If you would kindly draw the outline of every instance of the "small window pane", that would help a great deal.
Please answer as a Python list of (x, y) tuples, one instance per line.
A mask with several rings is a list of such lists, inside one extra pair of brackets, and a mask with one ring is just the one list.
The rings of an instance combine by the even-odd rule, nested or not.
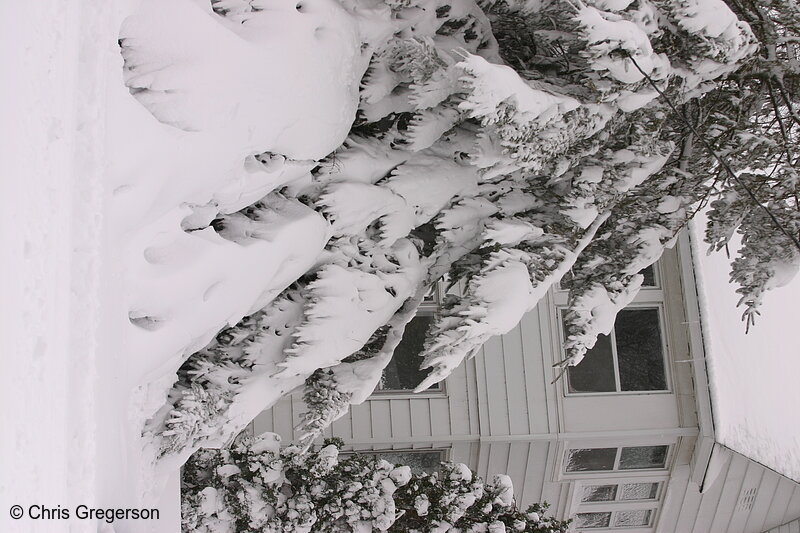
[(643, 280), (642, 287), (656, 287), (657, 285), (655, 277), (655, 273), (654, 266), (651, 265), (638, 272), (643, 275)]
[(620, 460), (620, 469), (625, 470), (661, 468), (665, 468), (667, 454), (668, 450), (668, 446), (665, 445), (661, 446), (648, 446), (626, 447), (622, 448)]
[(430, 474), (438, 471), (440, 467), (440, 463), (445, 459), (442, 450), (433, 450), (431, 451), (383, 451), (375, 453), (374, 456), (378, 458), (383, 459), (395, 465), (402, 466), (409, 466), (413, 474)]
[(621, 390), (626, 391), (647, 391), (666, 390), (666, 381), (658, 309), (625, 309), (618, 314), (615, 324), (615, 331)]
[(568, 451), (566, 468), (566, 472), (598, 471), (613, 470), (616, 456), (616, 448), (598, 448), (596, 449), (573, 449)]
[(616, 388), (613, 357), (610, 339), (607, 335), (599, 335), (595, 346), (585, 354), (584, 358), (578, 365), (568, 367), (568, 386), (570, 392), (615, 392)]
[(590, 513), (577, 513), (575, 520), (576, 527), (585, 529), (598, 528), (605, 528), (609, 527), (611, 518), (611, 512), (594, 512)]
[(658, 489), (658, 483), (627, 483), (622, 486), (621, 496), (621, 500), (652, 500), (656, 498)]
[(614, 501), (616, 497), (617, 485), (595, 485), (584, 487), (581, 502), (597, 502)]
[(615, 527), (628, 527), (645, 526), (649, 525), (652, 512), (652, 510), (633, 510), (629, 511), (618, 511), (616, 514), (614, 523)]
[[(382, 379), (378, 386), (378, 390), (392, 390), (396, 391), (413, 390), (429, 373), (430, 369), (421, 370), (419, 366), (422, 360), (419, 356), (423, 349), (426, 333), (435, 318), (431, 315), (417, 315), (407, 324), (402, 338), (395, 350), (392, 359), (384, 370)], [(435, 389), (441, 388), (438, 384), (430, 388)]]

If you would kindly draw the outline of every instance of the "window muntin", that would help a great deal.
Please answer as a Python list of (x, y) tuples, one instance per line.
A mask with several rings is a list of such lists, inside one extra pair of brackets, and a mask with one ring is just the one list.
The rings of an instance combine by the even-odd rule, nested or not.
[(619, 312), (610, 336), (600, 334), (595, 345), (578, 365), (568, 367), (567, 378), (568, 392), (581, 394), (627, 392), (655, 392), (668, 390), (665, 359), (665, 353), (659, 307), (629, 307)]
[(583, 472), (601, 472), (662, 469), (666, 467), (669, 449), (669, 445), (651, 445), (649, 446), (634, 446), (614, 448), (574, 448), (566, 450), (564, 471), (568, 473)]

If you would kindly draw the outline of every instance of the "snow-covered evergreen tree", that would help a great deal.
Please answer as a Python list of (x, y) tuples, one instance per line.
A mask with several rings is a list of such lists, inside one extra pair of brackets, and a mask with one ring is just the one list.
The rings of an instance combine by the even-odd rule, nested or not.
[[(796, 145), (798, 120), (797, 48), (800, 16), (794, 3), (709, 0), (548, 0), (544, 1), (388, 0), (380, 6), (354, 0), (326, 7), (338, 17), (353, 18), (363, 34), (351, 61), (363, 65), (354, 119), (345, 142), (306, 173), (276, 184), (270, 195), (316, 210), (328, 226), (328, 241), (314, 265), (280, 294), (264, 293), (251, 313), (187, 359), (166, 402), (145, 428), (164, 456), (185, 456), (198, 447), (229, 442), (264, 405), (244, 405), (249, 391), (274, 377), (293, 388), (306, 381), (308, 411), (303, 427), (309, 443), (322, 428), (369, 395), (428, 289), (443, 277), (464, 289), (445, 298), (419, 363), (430, 370), (420, 389), (441, 380), (492, 336), (507, 332), (569, 271), (566, 365), (578, 364), (599, 333), (609, 333), (616, 313), (634, 297), (641, 283), (640, 270), (656, 261), (700, 207), (711, 205), (708, 243), (719, 250), (738, 232), (744, 246), (732, 266), (749, 324), (765, 292), (795, 276), (800, 258)], [(150, 78), (135, 74), (152, 49), (130, 36), (122, 41), (130, 90), (159, 118), (185, 128), (202, 125), (202, 118), (170, 111), (164, 99), (179, 98), (182, 92), (153, 95)], [(225, 238), (242, 241), (272, 238), (263, 202), (232, 212), (205, 205), (209, 226)], [(257, 2), (213, 2), (213, 13), (255, 43), (270, 15)], [(280, 153), (274, 146), (259, 146), (257, 153), (299, 168), (309, 153)], [(193, 222), (187, 231), (202, 229), (203, 220)]]
[(439, 472), (413, 474), (408, 466), (396, 466), (370, 455), (354, 455), (340, 459), (337, 444), (328, 444), (316, 451), (304, 453), (292, 446), (279, 451), (278, 440), (269, 434), (254, 442), (244, 440), (231, 449), (198, 451), (187, 464), (184, 471), (182, 493), (183, 531), (200, 533), (291, 532), (325, 531), (334, 532), (360, 532), (383, 531), (409, 533), (471, 531), (545, 533), (567, 532), (568, 523), (545, 515), (546, 505), (534, 504), (524, 511), (517, 509), (510, 480), (507, 476), (497, 476), (491, 483), (485, 483), (463, 464), (442, 462)]

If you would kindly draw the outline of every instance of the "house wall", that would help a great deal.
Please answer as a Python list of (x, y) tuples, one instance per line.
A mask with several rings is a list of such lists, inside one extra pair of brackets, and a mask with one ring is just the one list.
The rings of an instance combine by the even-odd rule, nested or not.
[[(466, 463), (486, 480), (499, 472), (511, 476), (520, 506), (547, 500), (553, 513), (564, 520), (588, 508), (579, 498), (584, 485), (594, 483), (622, 483), (643, 480), (662, 483), (657, 502), (641, 504), (656, 509), (652, 526), (625, 532), (704, 533), (726, 532), (759, 533), (800, 516), (800, 492), (797, 485), (740, 456), (733, 456), (721, 471), (720, 478), (701, 495), (699, 489), (710, 449), (708, 413), (699, 413), (706, 421), (701, 432), (694, 380), (702, 354), (696, 314), (686, 302), (693, 291), (691, 276), (687, 271), (688, 249), (685, 242), (675, 250), (667, 251), (659, 264), (660, 284), (655, 288), (642, 290), (633, 305), (659, 306), (667, 355), (668, 392), (574, 395), (565, 393), (565, 378), (554, 382), (557, 372), (553, 365), (562, 359), (558, 307), (566, 304), (566, 293), (554, 290), (509, 333), (490, 339), (473, 359), (462, 364), (445, 382), (444, 390), (416, 395), (378, 392), (332, 425), (325, 434), (342, 438), (349, 449), (362, 451), (430, 449), (446, 450), (447, 459)], [(669, 444), (671, 450), (666, 468), (654, 471), (566, 474), (562, 463), (569, 448), (606, 447)], [(257, 417), (253, 424), (254, 433), (277, 432), (286, 440), (298, 437), (294, 432), (304, 408), (299, 391), (294, 393)]]

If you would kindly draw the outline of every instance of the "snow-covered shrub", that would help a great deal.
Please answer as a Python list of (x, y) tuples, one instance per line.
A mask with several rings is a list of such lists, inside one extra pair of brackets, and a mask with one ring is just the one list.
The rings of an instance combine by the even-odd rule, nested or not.
[[(720, 0), (552, 1), (397, 0), (384, 4), (324, 1), (313, 21), (327, 12), (351, 37), (325, 53), (338, 54), (351, 79), (336, 79), (329, 97), (352, 97), (330, 123), (331, 110), (325, 109), (325, 132), (336, 137), (344, 120), (348, 138), (329, 156), (305, 162), (310, 170), (274, 184), (288, 204), (308, 210), (327, 225), (326, 243), (313, 265), (284, 289), (262, 293), (247, 318), (229, 327), (237, 340), (226, 347), (216, 341), (189, 356), (164, 406), (146, 426), (166, 454), (185, 455), (203, 444), (218, 446), (228, 441), (275, 398), (251, 393), (265, 385), (287, 392), (310, 377), (306, 444), (350, 404), (364, 400), (430, 286), (445, 277), (464, 290), (447, 297), (429, 332), (420, 364), (430, 370), (420, 389), (442, 380), (492, 336), (508, 332), (569, 271), (565, 365), (575, 365), (641, 287), (639, 271), (655, 262), (697, 211), (710, 204), (707, 242), (721, 250), (738, 232), (744, 246), (731, 267), (750, 324), (766, 291), (790, 280), (800, 264), (797, 159), (800, 89), (796, 41), (800, 33), (800, 12), (795, 3), (766, 0), (762, 10), (756, 4)], [(220, 117), (228, 128), (229, 106), (246, 111), (248, 101), (215, 97), (214, 115), (170, 111), (169, 102), (181, 103), (185, 91), (154, 93), (153, 78), (135, 73), (160, 46), (172, 53), (174, 44), (136, 41), (135, 22), (126, 27), (122, 45), (128, 85), (155, 116), (184, 128), (212, 127)], [(213, 4), (221, 25), (237, 24), (232, 34), (249, 40), (244, 52), (269, 55), (256, 45), (272, 39), (266, 28), (288, 15), (258, 8), (260, 4), (227, 0)], [(206, 229), (194, 220), (190, 231), (214, 231), (225, 239), (245, 244), (272, 239), (276, 231), (261, 201), (234, 213), (218, 213)], [(242, 127), (266, 145), (242, 148), (248, 155), (267, 153), (300, 169), (299, 157), (321, 157), (298, 141), (298, 132), (270, 145), (270, 110), (287, 119), (283, 109), (265, 107), (263, 97)], [(292, 77), (277, 87), (288, 92), (298, 80)], [(166, 84), (169, 68), (154, 78)]]
[(432, 474), (413, 474), (408, 466), (396, 466), (370, 455), (352, 455), (340, 460), (337, 443), (325, 443), (320, 450), (304, 453), (294, 447), (279, 450), (272, 444), (276, 441), (267, 437), (265, 441), (241, 442), (231, 449), (197, 451), (184, 468), (182, 492), (182, 519), (184, 532), (300, 532), (307, 531), (358, 532), (385, 531), (403, 533), (423, 532), (510, 531), (545, 533), (565, 532), (569, 524), (544, 515), (548, 505), (535, 504), (523, 512), (515, 506), (510, 478), (498, 475), (493, 482), (486, 484), (464, 465), (457, 463), (442, 463), (440, 471)]

